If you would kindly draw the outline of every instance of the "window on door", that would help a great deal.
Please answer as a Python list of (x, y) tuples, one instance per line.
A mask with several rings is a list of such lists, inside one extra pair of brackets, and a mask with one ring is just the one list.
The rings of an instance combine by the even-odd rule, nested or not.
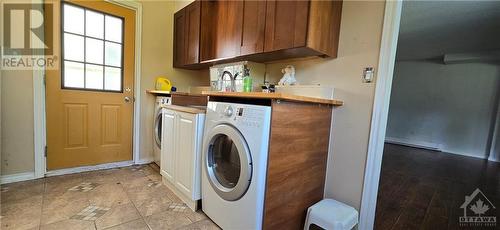
[(88, 9), (68, 3), (63, 3), (62, 14), (62, 60), (62, 89), (73, 89), (122, 92), (123, 72), (123, 18), (118, 17)]

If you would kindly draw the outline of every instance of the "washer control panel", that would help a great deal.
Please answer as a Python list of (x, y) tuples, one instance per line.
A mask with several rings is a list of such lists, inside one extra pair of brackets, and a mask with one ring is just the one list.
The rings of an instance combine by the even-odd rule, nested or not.
[[(244, 104), (222, 103), (218, 103), (215, 109), (218, 115), (219, 119), (227, 120), (227, 121), (236, 125), (236, 126), (257, 127), (261, 127), (265, 119), (266, 109), (270, 109), (264, 106), (248, 105)], [(209, 102), (208, 110), (211, 106)]]

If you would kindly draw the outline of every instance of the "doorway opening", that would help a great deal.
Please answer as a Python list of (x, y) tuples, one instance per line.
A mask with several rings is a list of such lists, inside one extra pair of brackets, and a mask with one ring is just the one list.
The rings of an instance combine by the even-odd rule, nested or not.
[[(486, 227), (499, 226), (496, 220), (500, 218), (500, 121), (500, 8), (500, 2), (454, 2), (406, 1), (403, 5), (387, 123), (376, 209), (374, 229), (456, 229), (462, 227)], [(479, 222), (473, 217), (484, 217)]]

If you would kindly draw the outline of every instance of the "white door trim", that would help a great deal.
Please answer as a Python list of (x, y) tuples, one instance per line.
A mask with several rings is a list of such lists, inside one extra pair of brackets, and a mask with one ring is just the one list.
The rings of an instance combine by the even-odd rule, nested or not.
[[(46, 130), (45, 107), (45, 68), (39, 68), (32, 71), (33, 83), (34, 125), (34, 178), (39, 178), (44, 177), (46, 170), (45, 145), (46, 147)], [(44, 0), (32, 0), (32, 4), (42, 4)], [(33, 53), (33, 55), (44, 55), (43, 50), (39, 53)], [(37, 23), (32, 21), (37, 17), (31, 17), (32, 23)], [(38, 38), (32, 37), (31, 40), (35, 40)], [(30, 178), (28, 177), (18, 177), (21, 178)]]
[(373, 229), (374, 223), (378, 189), (384, 145), (390, 98), (395, 60), (399, 30), (402, 7), (402, 0), (396, 1), (386, 1), (383, 29), (379, 58), (378, 73), (377, 71), (378, 79), (376, 85), (373, 111), (372, 116), (367, 161), (365, 170), (360, 217), (359, 229)]
[[(47, 174), (46, 167), (46, 159), (45, 155), (46, 137), (45, 85), (44, 81), (45, 71), (44, 69), (35, 69), (32, 71), (33, 79), (33, 91), (34, 113), (34, 153), (35, 167), (34, 172), (35, 178), (39, 178), (43, 177)], [(105, 0), (111, 3), (134, 10), (136, 14), (135, 39), (135, 62), (134, 85), (134, 95), (135, 99), (134, 108), (133, 135), (133, 162), (135, 163), (139, 162), (139, 146), (140, 142), (139, 138), (140, 126), (140, 100), (141, 58), (142, 30), (142, 4), (134, 0)], [(44, 0), (32, 0), (33, 3), (42, 3)]]

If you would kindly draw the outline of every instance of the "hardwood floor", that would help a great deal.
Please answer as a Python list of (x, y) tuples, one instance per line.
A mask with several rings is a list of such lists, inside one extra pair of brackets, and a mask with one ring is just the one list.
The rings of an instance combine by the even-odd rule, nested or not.
[[(500, 163), (445, 153), (395, 145), (386, 144), (384, 152), (377, 204), (375, 229), (385, 230), (394, 229), (468, 229), (460, 226), (459, 217), (463, 215), (463, 211), (460, 207), (465, 201), (465, 196), (470, 196), (478, 187), (497, 209), (490, 208), (489, 215), (494, 215), (500, 221)], [(500, 222), (495, 227), (489, 227), (486, 229), (500, 229)]]

